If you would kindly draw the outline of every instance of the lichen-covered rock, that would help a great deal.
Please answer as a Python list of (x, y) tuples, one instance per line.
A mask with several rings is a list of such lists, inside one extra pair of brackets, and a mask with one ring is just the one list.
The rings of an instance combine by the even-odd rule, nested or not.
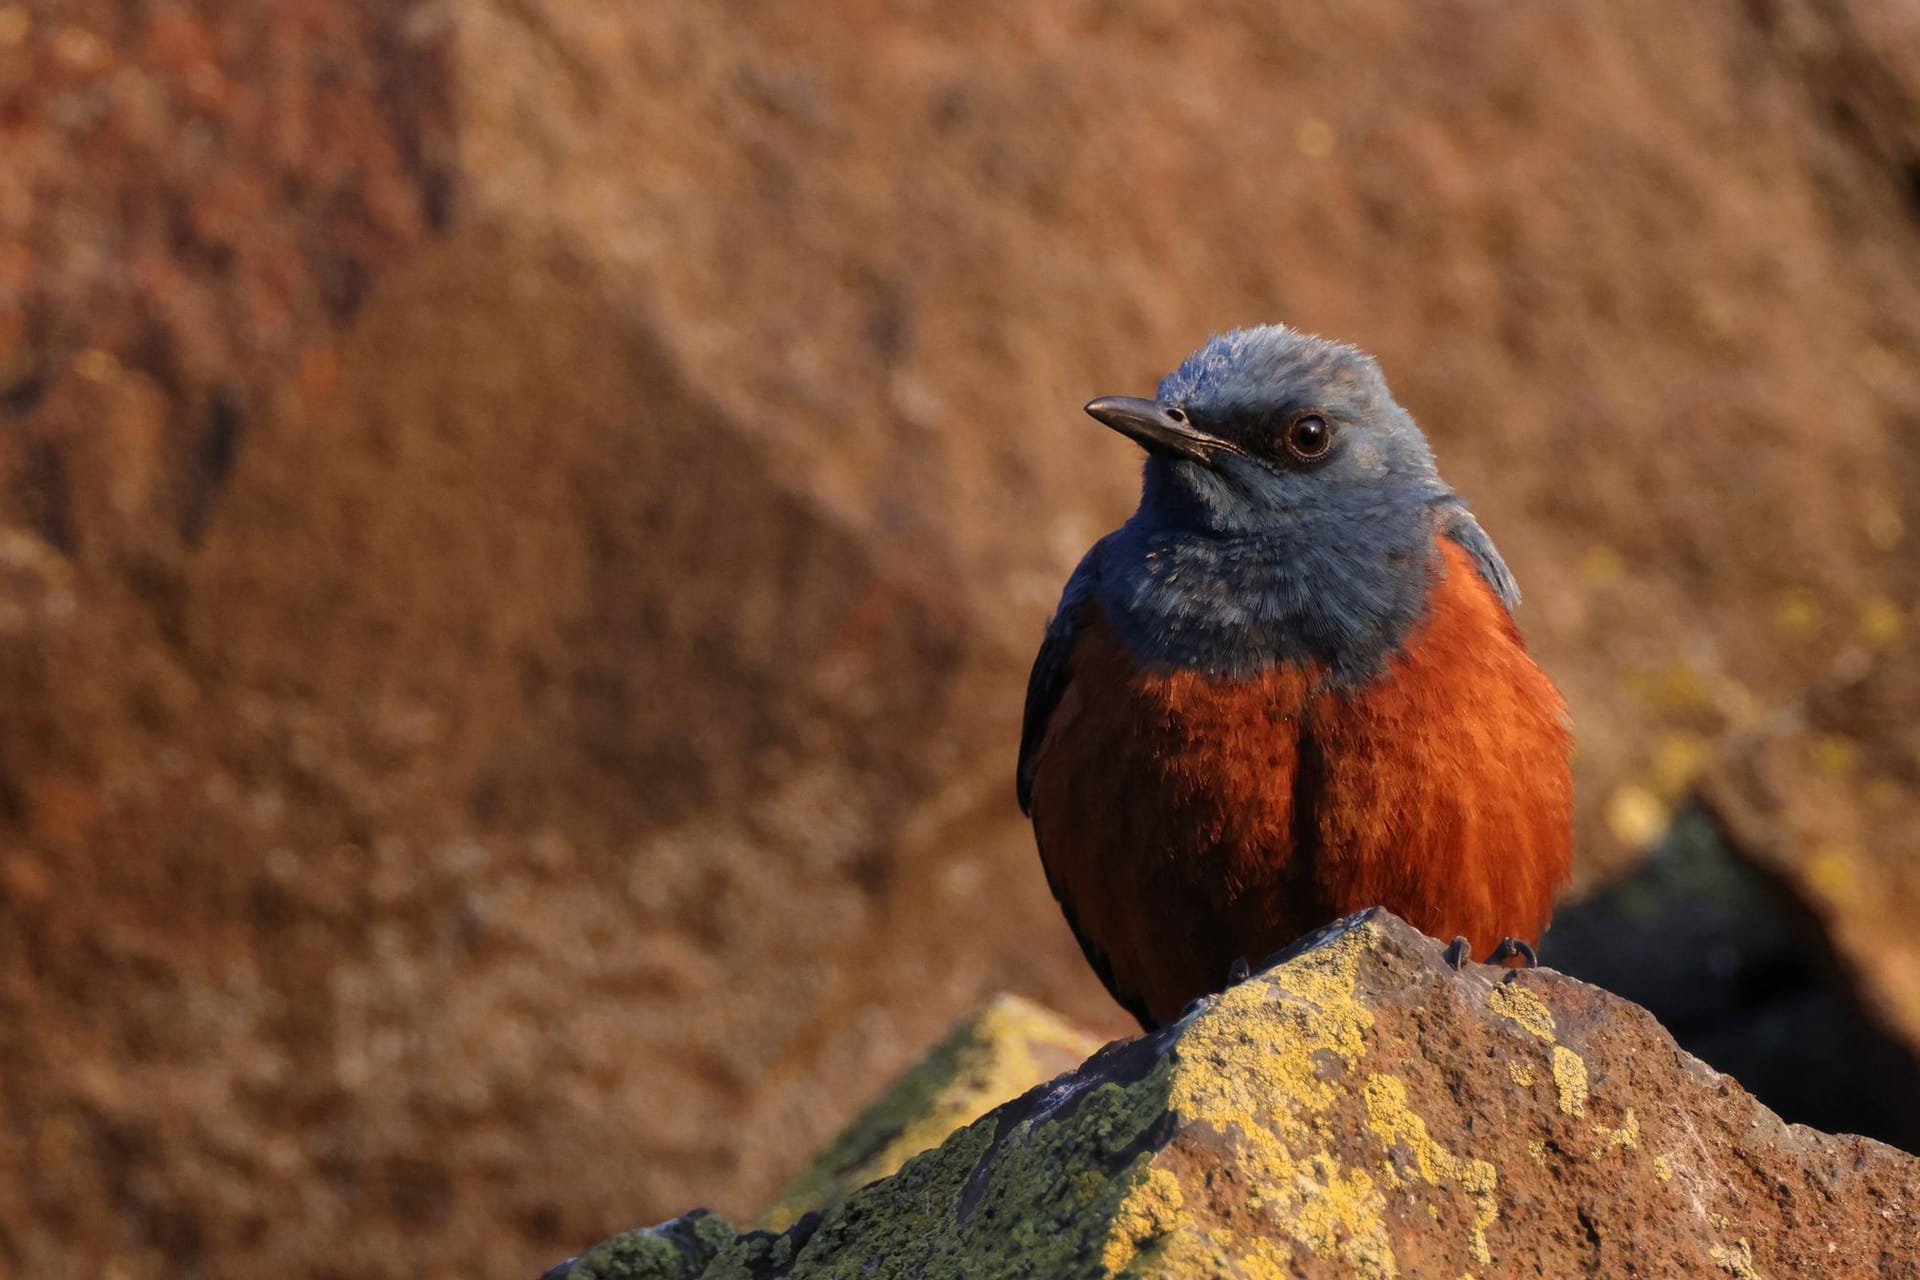
[(1862, 1050), (1865, 1037), (1878, 1038), (1860, 1016), (1804, 911), (1779, 890), (1778, 878), (1732, 847), (1696, 803), (1687, 803), (1657, 847), (1629, 876), (1557, 911), (1541, 958), (1553, 967), (1642, 1006), (1668, 1030), (1683, 1049), (1738, 1079), (1758, 1100), (1787, 1119), (1827, 1131), (1857, 1133), (1914, 1150), (1912, 1071), (1895, 1081)]
[(739, 1233), (729, 1224), (705, 1210), (694, 1210), (665, 1224), (624, 1232), (608, 1239), (582, 1255), (552, 1268), (546, 1275), (553, 1280), (566, 1276), (569, 1280), (697, 1280), (717, 1255), (739, 1239)]
[[(784, 1235), (756, 1231), (728, 1239), (701, 1270), (607, 1271), (598, 1250), (573, 1266), (571, 1280), (619, 1274), (742, 1280), (772, 1277), (1229, 1276), (1254, 1278), (1539, 1275), (1920, 1277), (1920, 1160), (1863, 1138), (1830, 1136), (1782, 1122), (1725, 1077), (1682, 1052), (1644, 1010), (1552, 971), (1450, 970), (1435, 942), (1377, 910), (1335, 925), (1161, 1033), (1108, 1046), (1076, 1072), (1032, 1090), (821, 1214), (809, 1214)], [(629, 1236), (638, 1239), (665, 1258), (660, 1235)]]
[(868, 1106), (761, 1215), (764, 1225), (783, 1230), (808, 1211), (830, 1206), (858, 1188), (895, 1172), (906, 1160), (934, 1146), (990, 1109), (1079, 1064), (1100, 1046), (1100, 1039), (1039, 1005), (1016, 996), (1000, 995), (958, 1023), (934, 1049)]

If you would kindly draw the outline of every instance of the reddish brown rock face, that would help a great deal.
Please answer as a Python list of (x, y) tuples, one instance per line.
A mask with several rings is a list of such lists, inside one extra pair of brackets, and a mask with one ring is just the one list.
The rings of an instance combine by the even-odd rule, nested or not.
[(452, 213), (454, 144), (446, 29), (422, 4), (311, 0), (231, 11), (209, 4), (120, 5), (67, 1), (5, 8), (0, 24), (0, 132), (9, 162), (0, 195), (0, 403), (9, 425), (0, 442), (0, 484), (11, 520), (86, 568), (163, 574), (205, 528), (245, 440), (306, 353), (351, 322), (381, 276), (446, 228)]
[(694, 1190), (742, 1213), (783, 1183), (813, 1144), (978, 996), (1011, 986), (1120, 1029), (1049, 900), (1010, 787), (1024, 665), (1074, 556), (1131, 504), (1135, 459), (1076, 412), (1090, 393), (1139, 388), (1212, 327), (1279, 318), (1375, 349), (1520, 576), (1529, 644), (1574, 704), (1588, 877), (1672, 783), (1669, 753), (1795, 691), (1914, 600), (1919, 240), (1912, 209), (1913, 34), (1876, 8), (1834, 18), (1807, 6), (1547, 5), (1521, 16), (1360, 3), (1309, 15), (1127, 8), (474, 4), (0, 4), (0, 1027), (0, 1220), (0, 1265), (19, 1271), (523, 1275), (573, 1242), (679, 1209)]

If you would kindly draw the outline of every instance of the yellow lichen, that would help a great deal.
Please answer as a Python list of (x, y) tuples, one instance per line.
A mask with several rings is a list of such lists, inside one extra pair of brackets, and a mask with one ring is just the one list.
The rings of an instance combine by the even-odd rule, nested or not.
[[(1583, 1059), (1572, 1050), (1556, 1042), (1557, 1028), (1550, 1009), (1533, 991), (1516, 982), (1502, 982), (1489, 993), (1489, 1007), (1497, 1014), (1515, 1023), (1534, 1037), (1551, 1045), (1550, 1062), (1558, 1107), (1563, 1113), (1578, 1117), (1584, 1116), (1588, 1089), (1587, 1070)], [(1529, 1087), (1533, 1079), (1531, 1068), (1510, 1060), (1509, 1071), (1516, 1084)]]
[(1724, 1271), (1740, 1280), (1764, 1280), (1762, 1273), (1755, 1267), (1751, 1246), (1748, 1240), (1741, 1238), (1731, 1247), (1716, 1245), (1710, 1247), (1709, 1255)]
[(1297, 1212), (1294, 1234), (1319, 1257), (1340, 1260), (1352, 1268), (1355, 1275), (1382, 1280), (1397, 1274), (1397, 1266), (1384, 1220), (1385, 1198), (1375, 1190), (1372, 1178), (1363, 1170), (1343, 1171), (1335, 1158), (1326, 1155), (1317, 1155), (1311, 1159), (1312, 1175), (1308, 1193)]
[(1486, 1160), (1459, 1157), (1442, 1146), (1431, 1136), (1426, 1121), (1409, 1107), (1405, 1083), (1390, 1075), (1374, 1074), (1363, 1088), (1371, 1129), (1389, 1148), (1403, 1144), (1411, 1153), (1423, 1179), (1432, 1186), (1455, 1181), (1475, 1200), (1475, 1216), (1469, 1248), (1475, 1260), (1484, 1264), (1492, 1261), (1485, 1231), (1499, 1218), (1496, 1169)]
[(1673, 1169), (1667, 1155), (1655, 1155), (1652, 1164), (1654, 1174), (1658, 1180), (1664, 1183), (1670, 1181), (1673, 1176)]
[(1494, 987), (1489, 996), (1489, 1004), (1493, 1012), (1517, 1024), (1539, 1039), (1550, 1042), (1555, 1038), (1556, 1026), (1550, 1009), (1533, 991), (1516, 982), (1502, 982)]
[(1516, 1085), (1523, 1088), (1531, 1087), (1535, 1081), (1535, 1077), (1531, 1065), (1517, 1059), (1508, 1059), (1507, 1066), (1509, 1075)]
[(1148, 1166), (1120, 1203), (1113, 1217), (1101, 1259), (1109, 1274), (1119, 1274), (1134, 1258), (1143, 1246), (1171, 1232), (1179, 1223), (1184, 1202), (1184, 1193), (1177, 1177), (1166, 1169)]
[(1556, 1089), (1558, 1107), (1562, 1113), (1583, 1118), (1588, 1091), (1588, 1075), (1584, 1060), (1576, 1053), (1562, 1045), (1556, 1044), (1552, 1047), (1551, 1067)]
[[(1353, 1068), (1363, 1053), (1373, 1014), (1354, 996), (1359, 966), (1376, 933), (1364, 924), (1300, 956), (1272, 973), (1272, 983), (1245, 983), (1230, 989), (1182, 1032), (1181, 1058), (1202, 1068), (1174, 1072), (1167, 1104), (1175, 1113), (1237, 1137), (1247, 1177), (1249, 1206), (1268, 1215), (1283, 1234), (1279, 1238), (1224, 1234), (1203, 1252), (1233, 1257), (1237, 1270), (1253, 1279), (1290, 1276), (1298, 1270), (1287, 1239), (1367, 1280), (1390, 1280), (1399, 1273), (1384, 1217), (1385, 1201), (1369, 1173), (1343, 1168), (1319, 1119), (1340, 1099), (1340, 1086), (1323, 1071), (1329, 1061)], [(1234, 1070), (1206, 1070), (1206, 1066), (1232, 1063)]]
[(1632, 1150), (1637, 1147), (1639, 1128), (1637, 1118), (1632, 1108), (1626, 1108), (1622, 1122), (1617, 1128), (1609, 1128), (1603, 1125), (1593, 1125), (1594, 1130), (1603, 1140), (1601, 1145), (1592, 1153), (1595, 1158), (1615, 1149)]
[(1544, 1142), (1539, 1140), (1529, 1140), (1528, 1145), (1528, 1153), (1533, 1160), (1544, 1167), (1546, 1160), (1546, 1151)]
[(1237, 1273), (1247, 1276), (1249, 1280), (1278, 1280), (1282, 1273), (1260, 1266), (1249, 1268), (1220, 1248), (1218, 1241), (1206, 1233), (1189, 1229), (1182, 1229), (1160, 1238), (1136, 1253), (1124, 1269), (1111, 1273), (1118, 1280), (1139, 1280), (1170, 1275), (1218, 1276)]

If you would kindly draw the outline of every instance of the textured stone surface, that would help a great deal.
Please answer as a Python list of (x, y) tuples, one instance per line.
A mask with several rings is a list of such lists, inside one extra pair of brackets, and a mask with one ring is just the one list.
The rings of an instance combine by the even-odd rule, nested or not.
[(1344, 1277), (1542, 1275), (1913, 1277), (1920, 1274), (1920, 1160), (1874, 1142), (1784, 1124), (1725, 1077), (1683, 1053), (1644, 1011), (1553, 972), (1446, 967), (1436, 942), (1380, 912), (1351, 919), (1162, 1033), (1110, 1046), (1079, 1069), (995, 1111), (888, 1178), (783, 1235), (731, 1233), (710, 1217), (627, 1234), (578, 1259), (569, 1277), (852, 1277), (1147, 1276)]
[(704, 1196), (739, 1217), (774, 1194), (845, 1117), (986, 993), (1011, 987), (1119, 1032), (1045, 890), (1007, 781), (1026, 661), (1071, 560), (1130, 503), (1135, 461), (1075, 408), (1094, 392), (1140, 390), (1211, 327), (1278, 316), (1373, 346), (1529, 589), (1522, 619), (1581, 723), (1584, 876), (1651, 834), (1718, 732), (1901, 629), (1915, 596), (1920, 420), (1915, 27), (1902, 5), (1588, 3), (1500, 11), (1466, 0), (1276, 10), (1248, 5), (684, 5), (0, 1), (0, 917), (0, 1265), (21, 1273), (525, 1276), (540, 1258)]
[(1688, 806), (1655, 851), (1622, 880), (1558, 913), (1542, 956), (1545, 963), (1648, 1009), (1685, 1049), (1734, 1077), (1769, 1108), (1818, 1129), (1866, 1135), (1914, 1150), (1912, 1074), (1889, 1073), (1870, 1046), (1886, 1032), (1863, 1016), (1815, 923), (1777, 880), (1727, 844), (1697, 804)]

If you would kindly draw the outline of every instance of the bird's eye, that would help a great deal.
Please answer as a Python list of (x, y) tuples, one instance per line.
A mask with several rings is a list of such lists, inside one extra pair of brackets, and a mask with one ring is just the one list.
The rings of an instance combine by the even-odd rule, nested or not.
[(1295, 418), (1286, 429), (1284, 443), (1289, 452), (1299, 461), (1313, 461), (1325, 456), (1332, 444), (1333, 432), (1324, 417), (1316, 413), (1308, 413)]

